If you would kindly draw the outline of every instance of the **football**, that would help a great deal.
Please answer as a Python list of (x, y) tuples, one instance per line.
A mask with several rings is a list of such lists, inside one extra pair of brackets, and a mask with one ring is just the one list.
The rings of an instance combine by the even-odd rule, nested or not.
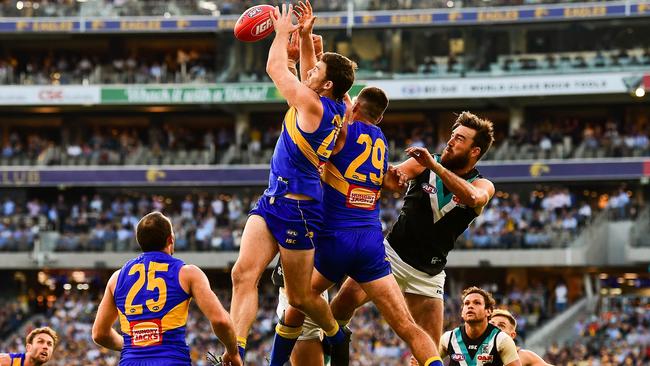
[(271, 18), (271, 12), (273, 12), (275, 8), (270, 5), (257, 5), (246, 10), (239, 18), (234, 28), (235, 37), (241, 41), (248, 42), (256, 42), (266, 37), (273, 32), (274, 28)]

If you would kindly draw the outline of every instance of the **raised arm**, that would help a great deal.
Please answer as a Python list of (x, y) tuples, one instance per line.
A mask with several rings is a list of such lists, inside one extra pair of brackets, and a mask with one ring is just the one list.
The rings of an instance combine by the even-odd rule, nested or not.
[(288, 64), (287, 45), (289, 41), (290, 34), (296, 31), (299, 27), (291, 22), (291, 16), (292, 6), (282, 5), (282, 12), (276, 7), (275, 12), (270, 15), (273, 22), (276, 34), (270, 49), (267, 64), (267, 72), (280, 93), (287, 101), (289, 105), (296, 108), (300, 116), (299, 123), (302, 130), (308, 133), (315, 131), (318, 127), (323, 113), (323, 108), (318, 94), (300, 82), (289, 70), (287, 66)]
[(114, 292), (116, 284), (120, 272), (118, 269), (110, 278), (106, 287), (104, 295), (100, 303), (92, 330), (92, 340), (98, 345), (116, 351), (121, 351), (123, 347), (123, 337), (112, 327), (118, 317), (118, 312), (114, 297)]
[(181, 283), (187, 284), (190, 294), (195, 300), (197, 305), (201, 311), (211, 323), (214, 333), (227, 349), (224, 355), (224, 365), (231, 361), (233, 366), (243, 364), (238, 352), (236, 334), (233, 323), (227, 311), (225, 310), (215, 294), (210, 287), (209, 280), (203, 271), (194, 265), (184, 265), (180, 272), (180, 279)]
[(494, 194), (494, 186), (488, 179), (477, 179), (471, 183), (460, 177), (437, 162), (427, 150), (421, 147), (411, 147), (406, 150), (407, 154), (417, 161), (420, 165), (433, 171), (442, 181), (445, 186), (453, 193), (457, 196), (461, 203), (473, 208), (479, 209), (486, 205)]
[(505, 366), (520, 366), (522, 365), (517, 352), (517, 348), (512, 338), (505, 333), (501, 333), (497, 336), (502, 340), (497, 339), (497, 350)]
[(300, 45), (300, 71), (301, 79), (304, 80), (307, 78), (307, 72), (315, 66), (318, 60), (316, 54), (314, 42), (312, 35), (315, 20), (317, 18), (313, 13), (312, 7), (309, 0), (304, 2), (300, 1), (295, 10), (298, 20), (299, 32), (301, 40)]

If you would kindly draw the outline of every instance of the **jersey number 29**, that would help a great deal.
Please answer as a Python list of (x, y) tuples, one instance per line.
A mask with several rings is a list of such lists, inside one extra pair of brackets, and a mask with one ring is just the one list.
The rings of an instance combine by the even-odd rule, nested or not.
[(360, 134), (356, 142), (365, 147), (362, 153), (351, 162), (344, 174), (345, 178), (363, 182), (367, 182), (367, 175), (357, 172), (357, 169), (371, 157), (371, 161), (374, 168), (378, 169), (378, 174), (374, 173), (370, 173), (370, 181), (380, 187), (383, 181), (384, 169), (384, 164), (386, 152), (386, 146), (383, 139), (379, 138), (376, 139), (373, 144), (371, 136), (367, 134)]

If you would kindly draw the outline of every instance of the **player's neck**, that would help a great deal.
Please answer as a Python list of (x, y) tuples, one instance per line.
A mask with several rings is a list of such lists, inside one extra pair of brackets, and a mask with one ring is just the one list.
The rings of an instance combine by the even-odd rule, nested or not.
[(317, 94), (322, 97), (326, 97), (333, 100), (336, 100), (336, 98), (334, 98), (332, 91), (328, 89), (329, 90), (322, 90)]
[(470, 172), (474, 169), (475, 169), (475, 165), (469, 165), (465, 167), (464, 168), (452, 170), (453, 173), (460, 177), (464, 176)]
[(44, 364), (32, 361), (32, 358), (28, 356), (29, 357), (25, 357), (25, 359), (24, 366), (40, 366)]
[(468, 337), (472, 339), (476, 339), (478, 338), (486, 331), (488, 322), (487, 323), (487, 319), (484, 320), (484, 321), (476, 323), (471, 323), (465, 322), (465, 331)]

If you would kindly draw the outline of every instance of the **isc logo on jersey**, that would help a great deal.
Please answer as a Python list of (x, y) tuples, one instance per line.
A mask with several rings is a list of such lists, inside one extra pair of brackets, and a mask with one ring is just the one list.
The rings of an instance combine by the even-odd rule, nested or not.
[(462, 354), (452, 354), (451, 357), (452, 360), (456, 362), (464, 361), (465, 359), (464, 355)]
[(493, 362), (493, 356), (489, 354), (481, 354), (477, 356), (477, 360), (482, 362), (483, 363), (489, 363)]
[(136, 321), (130, 322), (132, 341), (132, 345), (140, 347), (158, 345), (162, 344), (162, 334), (161, 323), (159, 319), (150, 319), (152, 320)]
[(347, 200), (346, 205), (349, 208), (358, 208), (368, 210), (375, 210), (376, 204), (378, 198), (379, 192), (368, 189), (360, 186), (350, 185), (347, 196)]

